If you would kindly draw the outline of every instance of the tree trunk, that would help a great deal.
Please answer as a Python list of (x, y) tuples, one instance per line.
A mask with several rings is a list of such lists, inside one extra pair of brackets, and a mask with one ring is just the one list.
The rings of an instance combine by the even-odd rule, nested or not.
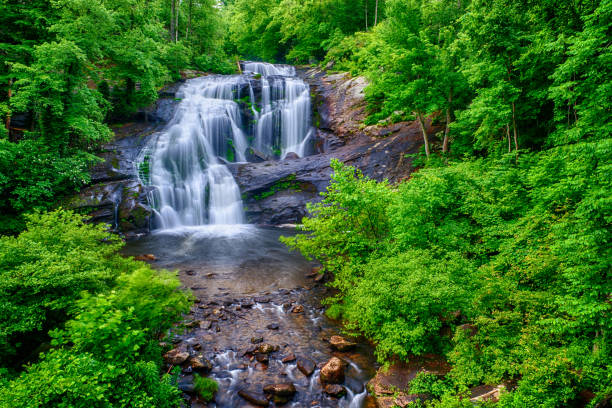
[(516, 121), (515, 108), (515, 104), (516, 103), (512, 102), (512, 113), (513, 129), (513, 133), (515, 148), (516, 151), (518, 151), (518, 133)]
[(368, 29), (368, 1), (370, 0), (366, 0), (365, 3), (365, 31), (369, 30)]
[[(12, 96), (12, 88), (13, 80), (14, 79), (10, 78), (8, 84), (8, 102), (10, 107), (10, 100)], [(10, 130), (11, 116), (10, 109), (7, 114), (5, 124), (6, 124), (6, 128), (10, 136)]]
[(192, 19), (192, 6), (193, 0), (189, 0), (188, 13), (188, 22), (187, 26), (185, 39), (188, 40), (189, 38), (189, 34), (191, 29)]
[(179, 35), (178, 36), (179, 30), (179, 18), (180, 4), (178, 0), (176, 0), (177, 2), (176, 6), (175, 7), (175, 19), (176, 17), (175, 24), (175, 37), (174, 41), (178, 43), (178, 39)]
[(378, 6), (379, 0), (376, 0), (375, 7), (375, 13), (374, 26), (378, 25), (377, 24), (378, 10)]
[(509, 125), (508, 123), (506, 126), (506, 133), (508, 144), (508, 153), (512, 152), (511, 151), (511, 139)]
[(453, 89), (449, 90), (448, 99), (448, 105), (446, 111), (446, 121), (444, 137), (443, 144), (443, 153), (448, 153), (449, 135), (450, 131), (451, 113), (452, 94), (452, 90)]
[(425, 126), (422, 114), (421, 113), (417, 111), (416, 113), (422, 132), (424, 141), (426, 156), (428, 160), (430, 157), (430, 152), (428, 136)]
[(175, 35), (175, 24), (174, 26), (175, 19), (174, 15), (175, 15), (176, 4), (176, 0), (171, 0), (171, 9), (170, 28), (170, 35), (171, 41), (174, 41)]

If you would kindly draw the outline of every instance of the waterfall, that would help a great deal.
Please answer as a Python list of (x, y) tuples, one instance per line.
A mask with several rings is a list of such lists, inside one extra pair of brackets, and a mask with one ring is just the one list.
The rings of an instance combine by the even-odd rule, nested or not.
[(248, 62), (243, 64), (244, 75), (208, 76), (188, 80), (175, 95), (180, 101), (174, 117), (147, 149), (149, 174), (146, 180), (153, 188), (151, 200), (155, 213), (154, 221), (156, 229), (169, 229), (188, 226), (240, 224), (245, 222), (240, 190), (226, 164), (233, 162), (246, 162), (255, 157), (278, 158), (283, 159), (292, 153), (302, 157), (308, 154), (312, 136), (310, 95), (309, 86), (296, 76), (295, 68), (291, 66)]

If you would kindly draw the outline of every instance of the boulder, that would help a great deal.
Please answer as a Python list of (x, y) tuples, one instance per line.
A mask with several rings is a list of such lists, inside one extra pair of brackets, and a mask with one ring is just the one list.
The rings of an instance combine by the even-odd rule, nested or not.
[(321, 369), (320, 374), (320, 380), (322, 384), (338, 384), (344, 382), (344, 371), (346, 366), (345, 362), (337, 357), (333, 357), (327, 361)]
[(348, 341), (344, 337), (336, 335), (332, 336), (329, 341), (332, 348), (341, 352), (346, 351), (353, 349), (356, 345), (356, 343)]
[(295, 386), (291, 383), (278, 383), (276, 384), (271, 384), (264, 386), (263, 390), (267, 393), (275, 395), (284, 396), (293, 396), (296, 392)]
[(174, 365), (179, 365), (185, 362), (190, 356), (188, 352), (177, 348), (172, 350), (171, 350), (164, 355), (164, 359), (167, 364)]
[(188, 360), (188, 363), (195, 372), (208, 372), (212, 370), (213, 366), (211, 362), (202, 355), (200, 354), (195, 356), (191, 356)]
[(280, 348), (278, 346), (274, 346), (270, 344), (266, 343), (262, 343), (257, 349), (257, 352), (264, 354), (268, 354), (276, 351)]
[(257, 406), (265, 407), (269, 406), (269, 401), (266, 399), (264, 395), (260, 395), (244, 390), (239, 390), (238, 395), (250, 403)]
[[(282, 359), (282, 363), (287, 363), (292, 362), (296, 360), (296, 356), (292, 353)], [(299, 368), (299, 364), (298, 362), (298, 366)]]
[(315, 363), (308, 359), (304, 358), (300, 358), (297, 362), (297, 366), (300, 371), (306, 376), (308, 377), (308, 376), (312, 375), (315, 369)]
[(280, 405), (287, 403), (293, 397), (296, 392), (295, 386), (291, 383), (281, 383), (277, 384), (272, 384), (264, 386), (264, 392), (270, 394), (275, 404)]
[(324, 387), (324, 392), (328, 395), (335, 398), (340, 398), (345, 395), (346, 395), (347, 391), (346, 390), (342, 385), (336, 384), (329, 384)]

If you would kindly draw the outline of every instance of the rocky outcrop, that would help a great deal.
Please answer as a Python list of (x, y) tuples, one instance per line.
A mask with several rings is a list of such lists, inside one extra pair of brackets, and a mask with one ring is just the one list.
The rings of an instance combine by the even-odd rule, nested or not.
[[(311, 85), (314, 124), (318, 126), (315, 144), (315, 154), (302, 158), (288, 158), (284, 160), (229, 165), (242, 191), (248, 223), (274, 225), (298, 223), (307, 215), (306, 203), (319, 201), (329, 182), (332, 172), (330, 161), (335, 159), (359, 169), (367, 176), (379, 180), (387, 179), (394, 183), (408, 178), (413, 169), (411, 155), (418, 152), (422, 144), (422, 136), (417, 122), (403, 122), (385, 126), (362, 126), (366, 113), (365, 109), (364, 92), (367, 82), (362, 77), (352, 78), (347, 74), (337, 74), (329, 75), (319, 69), (300, 69), (298, 74)], [(429, 124), (428, 129), (433, 132), (433, 127)]]
[(367, 386), (368, 390), (375, 400), (377, 407), (382, 408), (405, 407), (412, 406), (416, 403), (425, 401), (431, 398), (429, 394), (415, 393), (410, 392), (410, 383), (419, 373), (424, 372), (439, 375), (447, 373), (450, 367), (442, 360), (437, 358), (433, 358), (422, 362), (404, 363), (400, 362), (393, 364), (386, 369), (384, 368), (379, 369), (375, 377), (371, 379)]
[(85, 212), (91, 216), (93, 222), (102, 222), (110, 224), (112, 228), (129, 236), (148, 232), (152, 213), (147, 196), (150, 189), (141, 182), (139, 175), (144, 170), (137, 167), (139, 157), (152, 136), (161, 129), (171, 119), (178, 104), (175, 95), (182, 82), (178, 82), (163, 89), (159, 94), (159, 98), (155, 104), (138, 112), (133, 118), (136, 121), (126, 124), (112, 127), (115, 134), (114, 140), (103, 147), (98, 155), (101, 161), (91, 169), (90, 184), (82, 189), (79, 194), (66, 199), (64, 203), (66, 207)]

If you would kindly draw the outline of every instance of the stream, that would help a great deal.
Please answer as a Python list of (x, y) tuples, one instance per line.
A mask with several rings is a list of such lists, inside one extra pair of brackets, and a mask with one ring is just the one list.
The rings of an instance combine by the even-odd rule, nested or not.
[[(151, 189), (150, 202), (154, 210), (153, 233), (128, 243), (124, 253), (136, 256), (150, 253), (153, 267), (177, 270), (184, 286), (193, 292), (196, 302), (185, 322), (186, 330), (175, 329), (172, 339), (175, 348), (201, 360), (209, 377), (220, 384), (214, 402), (204, 405), (193, 391), (193, 364), (183, 364), (179, 384), (193, 408), (203, 406), (224, 408), (250, 406), (248, 400), (260, 406), (269, 404), (262, 389), (269, 384), (292, 384), (296, 391), (287, 401), (271, 400), (270, 406), (362, 408), (367, 400), (366, 382), (375, 375), (376, 365), (371, 346), (357, 343), (345, 351), (332, 351), (329, 339), (340, 332), (340, 326), (326, 317), (321, 300), (333, 293), (313, 274), (313, 265), (297, 253), (291, 252), (279, 241), (279, 236), (296, 234), (292, 229), (265, 228), (244, 224), (244, 210), (239, 188), (227, 167), (229, 163), (288, 159), (307, 156), (312, 150), (311, 104), (309, 86), (296, 76), (295, 67), (247, 62), (242, 65), (243, 75), (213, 75), (187, 80), (176, 95), (180, 102), (173, 118), (142, 152), (139, 167), (150, 169), (139, 176)], [(320, 383), (320, 369), (333, 355), (344, 362), (344, 378), (334, 394)]]
[[(194, 322), (198, 327), (177, 332), (174, 341), (193, 352), (200, 350), (204, 357), (213, 363), (209, 376), (220, 383), (215, 402), (207, 406), (223, 408), (250, 406), (237, 392), (242, 389), (256, 395), (262, 395), (263, 385), (292, 382), (298, 392), (286, 406), (295, 407), (342, 407), (361, 408), (366, 398), (365, 383), (375, 375), (376, 364), (370, 345), (360, 343), (350, 352), (334, 352), (327, 341), (332, 335), (339, 334), (339, 325), (325, 316), (320, 301), (330, 290), (309, 276), (312, 269), (311, 264), (298, 254), (290, 252), (278, 240), (279, 236), (294, 234), (291, 230), (257, 228), (253, 226), (241, 225), (233, 228), (210, 226), (200, 228), (157, 232), (129, 244), (125, 252), (130, 255), (155, 254), (154, 266), (178, 271), (183, 285), (191, 290), (200, 302), (193, 307), (187, 322)], [(297, 368), (297, 361), (283, 363), (282, 360), (290, 355), (309, 360), (319, 366), (335, 354), (347, 363), (344, 384), (348, 395), (338, 399), (325, 395), (319, 380), (319, 367), (308, 377)], [(280, 348), (271, 354), (268, 362), (258, 362), (249, 352), (260, 344), (270, 344)], [(191, 382), (190, 372), (184, 372), (182, 381)], [(295, 308), (301, 306), (303, 312), (295, 313)], [(262, 339), (261, 343), (253, 344), (252, 340)]]

